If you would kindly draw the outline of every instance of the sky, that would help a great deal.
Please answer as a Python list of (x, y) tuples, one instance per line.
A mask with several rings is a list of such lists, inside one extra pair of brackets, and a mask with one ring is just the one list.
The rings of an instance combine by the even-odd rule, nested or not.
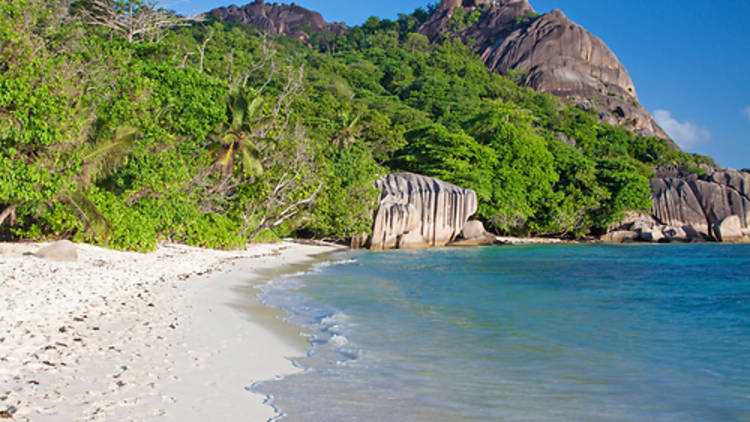
[[(641, 104), (652, 113), (662, 127), (686, 152), (695, 152), (711, 156), (722, 166), (750, 169), (750, 26), (747, 19), (750, 14), (750, 0), (641, 0), (619, 1), (585, 0), (528, 0), (540, 14), (559, 8), (571, 19), (604, 41), (625, 66), (634, 82)], [(370, 16), (395, 19), (399, 13), (410, 13), (418, 7), (426, 7), (432, 0), (387, 0), (371, 1), (317, 0), (297, 0), (295, 4), (320, 12), (327, 21), (342, 21), (351, 26), (361, 24)], [(193, 15), (218, 7), (234, 4), (242, 5), (252, 0), (236, 2), (221, 0), (163, 0), (162, 5), (186, 15)]]

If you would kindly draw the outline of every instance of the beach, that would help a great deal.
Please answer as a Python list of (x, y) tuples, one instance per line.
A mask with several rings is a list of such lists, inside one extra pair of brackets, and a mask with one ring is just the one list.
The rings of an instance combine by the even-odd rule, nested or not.
[(281, 311), (263, 306), (256, 300), (253, 286), (284, 272), (301, 270), (320, 254), (336, 251), (337, 247), (285, 243), (250, 245), (246, 250), (220, 251), (168, 244), (149, 254), (115, 251), (88, 245), (77, 245), (77, 262), (52, 262), (28, 255), (46, 244), (0, 243), (0, 411), (3, 417), (18, 420), (250, 420), (264, 421), (275, 416), (274, 408), (265, 404), (265, 397), (248, 391), (254, 382), (298, 372), (288, 357), (304, 355), (308, 344), (297, 328), (280, 320)]

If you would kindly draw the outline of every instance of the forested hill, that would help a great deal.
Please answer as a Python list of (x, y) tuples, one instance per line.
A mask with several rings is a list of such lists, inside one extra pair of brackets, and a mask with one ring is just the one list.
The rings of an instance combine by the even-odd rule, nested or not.
[(229, 247), (291, 235), (341, 239), (370, 230), (375, 191), (373, 182), (387, 172), (406, 170), (434, 176), (477, 191), (480, 217), (489, 229), (499, 233), (580, 236), (603, 229), (628, 209), (649, 209), (649, 178), (655, 165), (684, 164), (689, 170), (712, 160), (676, 150), (666, 140), (636, 136), (623, 128), (600, 122), (596, 110), (584, 111), (561, 99), (520, 87), (513, 78), (490, 73), (478, 55), (454, 37), (433, 44), (417, 30), (435, 14), (436, 8), (419, 9), (394, 21), (374, 18), (338, 34), (330, 30), (308, 33), (300, 39), (263, 35), (254, 25), (211, 18), (194, 22), (139, 1), (87, 0), (5, 0), (0, 5), (0, 234), (7, 239), (71, 238), (123, 249), (150, 250), (162, 239), (209, 247)]

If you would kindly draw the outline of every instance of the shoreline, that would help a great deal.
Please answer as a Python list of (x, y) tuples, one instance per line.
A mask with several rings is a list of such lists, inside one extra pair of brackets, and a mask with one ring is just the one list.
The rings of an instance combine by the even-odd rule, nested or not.
[(305, 354), (308, 344), (298, 328), (279, 319), (283, 312), (263, 305), (254, 297), (257, 286), (276, 276), (309, 266), (322, 255), (341, 249), (337, 247), (286, 243), (249, 245), (246, 250), (220, 251), (168, 244), (149, 254), (114, 251), (78, 243), (77, 262), (50, 262), (26, 254), (46, 244), (0, 243), (0, 386), (0, 411), (16, 420), (141, 420), (165, 417), (171, 420), (269, 420), (277, 414), (262, 395), (248, 391), (255, 382), (300, 371), (287, 358)]

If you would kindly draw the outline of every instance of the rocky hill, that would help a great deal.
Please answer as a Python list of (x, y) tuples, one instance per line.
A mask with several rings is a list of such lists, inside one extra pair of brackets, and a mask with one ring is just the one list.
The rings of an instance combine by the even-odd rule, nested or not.
[(346, 25), (342, 23), (327, 23), (319, 13), (303, 8), (292, 3), (288, 5), (275, 3), (267, 4), (262, 0), (255, 0), (254, 2), (241, 7), (234, 5), (211, 10), (208, 14), (223, 20), (253, 24), (266, 33), (272, 35), (281, 35), (297, 39), (306, 42), (313, 33), (324, 31), (330, 31), (337, 35), (346, 34)]
[[(570, 20), (559, 9), (543, 15), (538, 15), (527, 0), (505, 0), (497, 2), (486, 0), (443, 0), (429, 20), (419, 31), (434, 41), (443, 38), (458, 37), (480, 54), (483, 61), (494, 72), (505, 74), (515, 70), (521, 84), (535, 90), (574, 100), (579, 108), (597, 110), (602, 121), (633, 129), (638, 134), (669, 139), (668, 135), (659, 126), (649, 112), (639, 104), (634, 85), (627, 71), (614, 54), (601, 40)], [(476, 11), (482, 13), (479, 21), (467, 27), (455, 30), (455, 16), (459, 7), (464, 9), (462, 15)]]

